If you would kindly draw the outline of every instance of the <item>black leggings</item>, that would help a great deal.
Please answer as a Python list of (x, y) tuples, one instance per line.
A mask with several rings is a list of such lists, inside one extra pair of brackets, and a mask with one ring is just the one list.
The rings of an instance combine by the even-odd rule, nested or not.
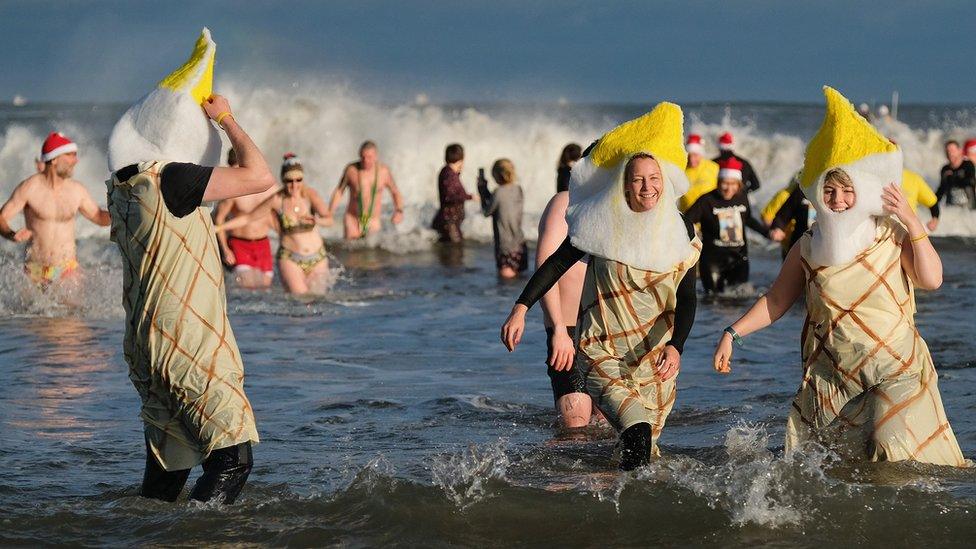
[(749, 281), (749, 266), (748, 257), (744, 251), (734, 250), (717, 250), (707, 254), (702, 254), (699, 266), (703, 289), (708, 293), (721, 292), (725, 290), (727, 286), (735, 286)]
[[(252, 468), (252, 450), (250, 441), (233, 446), (214, 450), (202, 464), (204, 472), (197, 481), (190, 495), (191, 499), (204, 502), (220, 496), (223, 504), (233, 504), (241, 491)], [(147, 446), (146, 468), (140, 496), (172, 502), (176, 501), (189, 476), (190, 469), (171, 471), (166, 471), (158, 462)]]
[(620, 468), (625, 471), (629, 471), (648, 464), (652, 447), (652, 432), (650, 424), (646, 423), (638, 423), (626, 429), (620, 435), (620, 441), (622, 448), (621, 455)]

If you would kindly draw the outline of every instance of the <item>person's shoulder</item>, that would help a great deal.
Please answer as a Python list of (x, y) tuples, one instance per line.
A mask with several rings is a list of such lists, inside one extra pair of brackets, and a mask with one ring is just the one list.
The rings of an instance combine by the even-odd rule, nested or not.
[(36, 173), (29, 176), (23, 180), (15, 187), (14, 191), (26, 192), (31, 190), (44, 181), (43, 173)]
[(562, 191), (554, 194), (549, 201), (546, 207), (546, 210), (550, 216), (562, 212), (563, 217), (568, 208), (569, 200), (569, 191)]

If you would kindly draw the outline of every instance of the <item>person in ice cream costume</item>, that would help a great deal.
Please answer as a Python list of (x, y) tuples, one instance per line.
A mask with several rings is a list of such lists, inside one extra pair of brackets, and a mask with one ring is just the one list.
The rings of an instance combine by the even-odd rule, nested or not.
[(851, 460), (888, 461), (912, 460), (933, 464), (959, 466), (966, 464), (942, 406), (933, 360), (915, 325), (914, 287), (936, 290), (942, 283), (942, 264), (923, 227), (899, 188), (903, 168), (901, 151), (863, 119), (840, 93), (828, 87), (825, 91), (827, 109), (823, 124), (808, 147), (799, 186), (817, 210), (817, 221), (791, 249), (773, 286), (748, 312), (724, 331), (714, 355), (714, 368), (721, 373), (729, 373), (733, 342), (778, 320), (805, 290), (807, 314), (800, 339), (804, 374), (787, 422), (786, 448), (788, 453), (810, 440), (824, 444)]
[(683, 114), (677, 105), (662, 102), (654, 110), (607, 133), (572, 170), (566, 219), (569, 229), (567, 239), (540, 267), (527, 284), (501, 331), (502, 341), (510, 351), (521, 341), (526, 313), (580, 258), (590, 255), (577, 322), (575, 365), (585, 378), (587, 392), (621, 437), (621, 469), (629, 470), (647, 463), (658, 452), (656, 442), (675, 401), (676, 383), (684, 342), (694, 322), (696, 300), (694, 268), (702, 246), (679, 212), (676, 203), (689, 187), (685, 174), (686, 158), (682, 137)]
[[(260, 152), (235, 119), (226, 98), (211, 94), (215, 46), (208, 30), (204, 29), (188, 62), (161, 81), (157, 87), (128, 110), (113, 128), (109, 144), (109, 163), (113, 172), (107, 184), (112, 240), (117, 243), (122, 256), (125, 321), (124, 357), (129, 366), (129, 376), (141, 398), (147, 452), (146, 469), (140, 495), (173, 502), (179, 495), (193, 467), (202, 464), (204, 471), (189, 496), (200, 501), (215, 499), (231, 504), (239, 494), (253, 465), (251, 445), (259, 441), (252, 409), (243, 389), (243, 362), (227, 317), (223, 272), (209, 211), (201, 203), (265, 191), (275, 182)], [(222, 141), (211, 120), (224, 130), (240, 159), (238, 168), (211, 167), (218, 164)]]

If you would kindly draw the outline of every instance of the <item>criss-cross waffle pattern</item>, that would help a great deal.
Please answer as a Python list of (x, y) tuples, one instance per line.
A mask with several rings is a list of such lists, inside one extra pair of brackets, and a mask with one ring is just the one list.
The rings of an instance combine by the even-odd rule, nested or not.
[(169, 213), (159, 190), (159, 174), (165, 164), (152, 162), (140, 165), (140, 173), (121, 183), (114, 177), (108, 181), (108, 209), (112, 217), (111, 238), (118, 244), (123, 262), (123, 304), (126, 315), (124, 357), (130, 368), (130, 377), (142, 400), (142, 416), (150, 449), (167, 470), (184, 470), (199, 464), (211, 451), (248, 441), (258, 442), (252, 409), (243, 391), (243, 368), (240, 355), (227, 315), (222, 271), (210, 217), (201, 207), (181, 219)]
[(673, 328), (678, 284), (698, 259), (702, 243), (697, 238), (692, 241), (693, 252), (687, 258), (666, 272), (645, 271), (608, 259), (593, 256), (590, 260), (581, 302), (577, 364), (586, 377), (588, 391), (606, 417), (619, 431), (641, 422), (651, 423), (655, 443), (674, 404), (676, 393), (675, 378), (662, 382), (654, 368), (655, 361), (671, 336)]
[(791, 449), (811, 438), (827, 444), (852, 458), (891, 461), (908, 460), (949, 465), (963, 465), (963, 458), (944, 411), (937, 385), (937, 376), (929, 352), (914, 323), (915, 304), (912, 286), (901, 264), (901, 245), (907, 231), (896, 221), (887, 217), (879, 226), (875, 243), (847, 264), (817, 267), (809, 261), (810, 235), (806, 233), (800, 240), (802, 263), (806, 279), (807, 317), (801, 339), (804, 368), (802, 383), (792, 406), (787, 428), (787, 448)]

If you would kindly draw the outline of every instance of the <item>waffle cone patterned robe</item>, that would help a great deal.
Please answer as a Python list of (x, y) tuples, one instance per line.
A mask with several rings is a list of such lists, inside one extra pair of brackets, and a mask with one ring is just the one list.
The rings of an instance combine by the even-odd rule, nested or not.
[(661, 380), (654, 368), (657, 358), (671, 337), (677, 300), (676, 290), (683, 277), (697, 262), (701, 247), (697, 238), (692, 241), (692, 251), (688, 257), (665, 272), (641, 270), (613, 260), (592, 256), (589, 263), (581, 302), (577, 367), (585, 374), (587, 390), (609, 421), (620, 431), (643, 421), (653, 426), (654, 454), (658, 453), (656, 443), (675, 401), (677, 375), (666, 381)]
[(938, 378), (927, 346), (914, 324), (915, 305), (913, 287), (901, 265), (902, 242), (907, 233), (901, 224), (888, 217), (878, 225), (876, 242), (848, 264), (814, 267), (810, 262), (810, 234), (804, 235), (799, 242), (806, 281), (806, 303), (808, 313), (801, 340), (804, 375), (788, 420), (787, 451), (813, 437), (853, 458), (880, 461), (912, 460), (943, 465), (964, 466), (964, 460), (945, 413), (938, 388)]
[(223, 273), (208, 209), (201, 207), (184, 217), (175, 217), (166, 207), (160, 191), (160, 175), (165, 163), (146, 162), (139, 165), (139, 173), (123, 182), (114, 177), (107, 181), (112, 240), (118, 244), (123, 260), (123, 302), (126, 318), (124, 357), (129, 366), (130, 378), (142, 400), (141, 414), (149, 447), (166, 471), (189, 469), (201, 463), (214, 450), (249, 441), (258, 442), (253, 412), (243, 389), (243, 365), (227, 315)]

